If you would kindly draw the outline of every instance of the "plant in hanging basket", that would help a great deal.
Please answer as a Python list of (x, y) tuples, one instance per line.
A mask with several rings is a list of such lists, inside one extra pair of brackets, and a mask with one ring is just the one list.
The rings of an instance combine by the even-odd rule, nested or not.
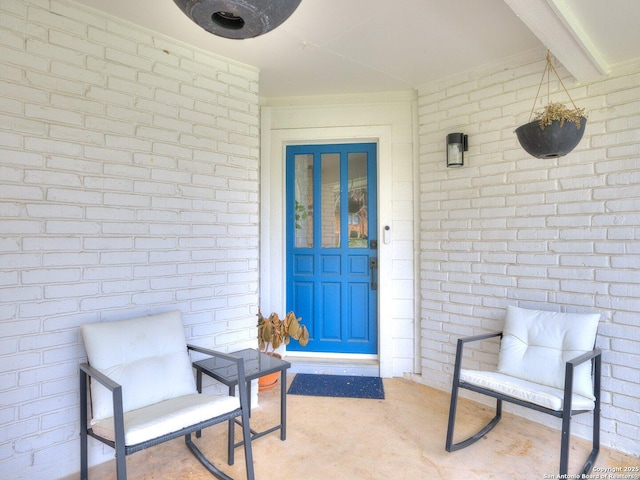
[[(553, 71), (572, 103), (574, 108), (570, 109), (561, 103), (549, 102), (542, 111), (536, 113), (534, 120), (517, 128), (515, 132), (520, 143), (525, 151), (536, 158), (553, 158), (563, 156), (573, 150), (578, 144), (583, 136), (587, 120), (583, 109), (576, 106), (573, 102), (551, 62), (548, 52), (546, 65), (542, 79)], [(533, 104), (537, 101), (537, 94)]]
[(563, 126), (565, 122), (574, 122), (577, 128), (581, 128), (581, 123), (583, 118), (586, 118), (584, 114), (584, 109), (575, 107), (574, 109), (567, 108), (564, 104), (552, 102), (545, 106), (545, 108), (540, 112), (536, 112), (534, 119), (538, 121), (541, 129), (544, 130), (546, 126), (550, 125), (555, 121), (560, 122), (560, 126)]

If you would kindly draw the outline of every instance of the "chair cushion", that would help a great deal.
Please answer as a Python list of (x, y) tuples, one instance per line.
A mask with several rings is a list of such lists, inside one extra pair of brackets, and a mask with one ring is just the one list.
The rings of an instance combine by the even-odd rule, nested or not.
[[(125, 445), (131, 446), (169, 434), (235, 410), (240, 407), (239, 398), (224, 395), (192, 394), (166, 400), (153, 405), (130, 411), (124, 414), (125, 436)], [(112, 441), (115, 440), (114, 422), (112, 416), (92, 423), (93, 431), (97, 434)]]
[[(460, 374), (460, 380), (472, 384), (550, 409), (557, 411), (562, 410), (564, 405), (563, 397), (564, 393), (563, 389), (556, 388), (542, 385), (496, 372), (477, 371), (471, 370), (461, 369)], [(586, 397), (575, 393), (572, 397), (572, 410), (593, 410), (595, 405), (594, 396)]]
[[(507, 376), (558, 389), (564, 390), (565, 362), (593, 349), (600, 315), (594, 314), (565, 313), (524, 309), (508, 305), (499, 353), (498, 372)], [(593, 390), (591, 376), (591, 362), (585, 362), (574, 369), (573, 391), (577, 394), (593, 400)]]
[[(125, 412), (145, 407), (166, 400), (191, 394), (197, 393), (194, 376), (187, 348), (184, 330), (179, 310), (161, 314), (122, 321), (85, 324), (80, 327), (88, 359), (90, 365), (103, 373), (122, 386), (123, 398), (123, 408)], [(92, 414), (94, 421), (113, 417), (112, 393), (96, 381), (91, 381)]]

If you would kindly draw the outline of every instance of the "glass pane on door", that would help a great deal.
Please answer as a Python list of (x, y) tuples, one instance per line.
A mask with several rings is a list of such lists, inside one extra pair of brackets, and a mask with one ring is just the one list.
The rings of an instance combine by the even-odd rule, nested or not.
[(348, 222), (349, 248), (367, 248), (369, 235), (368, 230), (368, 195), (367, 172), (367, 157), (366, 153), (349, 153), (348, 158)]
[(340, 214), (340, 153), (325, 153), (321, 155), (322, 174), (321, 177), (321, 201), (322, 205), (321, 210), (322, 227), (321, 229), (322, 247), (327, 248), (340, 248), (340, 231), (341, 227)]
[(294, 166), (295, 184), (295, 203), (294, 208), (295, 230), (295, 246), (299, 248), (313, 248), (313, 242), (313, 154), (302, 154), (295, 156)]

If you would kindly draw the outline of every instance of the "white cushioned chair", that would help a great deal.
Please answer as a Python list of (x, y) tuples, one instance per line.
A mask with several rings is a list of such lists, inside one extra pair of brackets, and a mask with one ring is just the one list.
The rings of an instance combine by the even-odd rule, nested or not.
[[(243, 359), (187, 344), (180, 311), (165, 313), (122, 321), (85, 324), (80, 327), (89, 363), (80, 364), (81, 424), (81, 479), (86, 480), (88, 476), (87, 442), (90, 435), (115, 449), (118, 480), (126, 480), (126, 455), (184, 435), (187, 447), (216, 478), (226, 479), (230, 478), (209, 461), (192, 441), (191, 434), (211, 425), (227, 421), (230, 427), (240, 416), (243, 432), (247, 479), (254, 479), (249, 420), (249, 411)], [(237, 362), (239, 396), (200, 394), (197, 390), (189, 350)], [(86, 397), (90, 387), (90, 400)]]
[[(445, 450), (452, 452), (468, 446), (486, 435), (501, 420), (502, 400), (552, 415), (562, 419), (559, 475), (567, 475), (571, 418), (574, 414), (593, 412), (592, 450), (582, 469), (582, 474), (589, 475), (599, 452), (601, 350), (594, 348), (600, 315), (556, 312), (524, 309), (508, 305), (503, 331), (458, 339)], [(453, 443), (458, 394), (460, 387), (496, 398), (496, 412), (494, 418), (476, 434), (458, 443)], [(477, 371), (462, 368), (463, 350), (466, 343), (490, 339), (501, 336), (497, 369), (493, 371)]]

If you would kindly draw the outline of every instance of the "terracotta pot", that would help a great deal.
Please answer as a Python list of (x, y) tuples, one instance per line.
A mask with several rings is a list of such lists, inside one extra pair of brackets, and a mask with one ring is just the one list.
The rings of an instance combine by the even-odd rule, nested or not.
[(583, 117), (581, 121), (580, 129), (574, 122), (566, 121), (561, 127), (559, 121), (554, 120), (551, 125), (548, 125), (542, 130), (537, 120), (521, 126), (515, 130), (518, 139), (523, 149), (532, 156), (543, 159), (560, 157), (566, 155), (578, 145), (584, 133), (587, 119)]
[(269, 374), (259, 378), (258, 383), (259, 387), (259, 391), (263, 391), (271, 389), (277, 385), (280, 374), (280, 372), (274, 372), (276, 373)]
[[(276, 386), (278, 382), (280, 375), (279, 371), (260, 377), (259, 377), (258, 381), (259, 391), (263, 391), (268, 390)], [(271, 352), (266, 354), (272, 355), (280, 359), (283, 357), (280, 354)]]

